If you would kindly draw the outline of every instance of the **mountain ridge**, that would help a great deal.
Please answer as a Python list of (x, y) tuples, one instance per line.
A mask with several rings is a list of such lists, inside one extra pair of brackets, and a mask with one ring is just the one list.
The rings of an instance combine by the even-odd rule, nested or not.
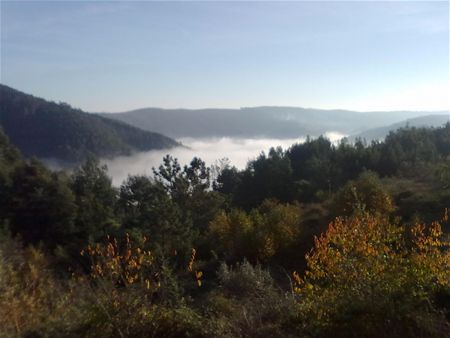
[(60, 160), (69, 163), (75, 163), (85, 160), (88, 156), (105, 157), (112, 157), (120, 155), (128, 155), (134, 152), (148, 150), (169, 148), (181, 145), (176, 141), (159, 133), (146, 131), (123, 122), (92, 114), (76, 109), (65, 103), (57, 103), (33, 96), (7, 86), (0, 83), (0, 125), (8, 136), (12, 143), (18, 147), (26, 157), (37, 157), (43, 159), (50, 158)]
[(118, 120), (148, 130), (157, 130), (164, 134), (175, 138), (192, 137), (231, 137), (256, 138), (260, 137), (291, 138), (308, 135), (317, 136), (331, 131), (349, 135), (357, 134), (372, 128), (384, 126), (407, 119), (430, 114), (426, 111), (397, 111), (393, 112), (387, 111), (360, 112), (340, 109), (330, 109), (326, 110), (310, 108), (271, 106), (261, 106), (257, 107), (245, 107), (237, 109), (219, 108), (190, 109), (142, 108), (120, 113), (103, 113), (99, 115)]

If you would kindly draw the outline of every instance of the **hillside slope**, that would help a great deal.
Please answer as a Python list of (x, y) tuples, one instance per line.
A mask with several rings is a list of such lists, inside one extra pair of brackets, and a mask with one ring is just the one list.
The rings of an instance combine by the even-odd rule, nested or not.
[(35, 156), (39, 158), (51, 158), (68, 162), (79, 162), (91, 155), (99, 157), (111, 157), (119, 155), (128, 155), (135, 151), (170, 148), (179, 145), (175, 140), (160, 134), (142, 130), (124, 123), (96, 115), (86, 113), (78, 109), (73, 108), (67, 104), (50, 102), (21, 92), (4, 85), (0, 85), (0, 125), (13, 143), (28, 157)]
[(349, 139), (352, 140), (359, 138), (364, 139), (369, 142), (373, 140), (381, 140), (385, 138), (389, 133), (389, 132), (394, 131), (400, 128), (409, 127), (441, 127), (449, 121), (449, 114), (436, 114), (434, 115), (427, 115), (409, 119), (396, 123), (386, 126), (370, 129), (358, 134), (350, 136)]

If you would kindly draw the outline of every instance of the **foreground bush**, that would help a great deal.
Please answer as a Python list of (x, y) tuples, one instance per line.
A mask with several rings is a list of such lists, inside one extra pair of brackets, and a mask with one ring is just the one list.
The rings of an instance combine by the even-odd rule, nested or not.
[[(444, 315), (449, 309), (447, 304), (442, 304), (438, 298), (450, 295), (450, 261), (449, 244), (441, 230), (441, 222), (435, 222), (428, 226), (419, 223), (411, 230), (389, 222), (385, 217), (363, 214), (344, 219), (336, 219), (322, 236), (316, 238), (314, 250), (306, 257), (308, 266), (303, 278), (294, 272), (300, 317), (301, 329), (312, 336), (357, 337), (446, 337), (450, 336), (450, 327)], [(442, 222), (449, 221), (446, 214)]]
[(76, 274), (69, 280), (62, 280), (56, 277), (49, 268), (48, 259), (42, 252), (32, 247), (24, 248), (15, 240), (5, 239), (0, 240), (0, 337), (144, 337), (148, 336), (163, 337), (209, 337), (213, 331), (213, 323), (206, 323), (202, 316), (189, 307), (182, 294), (179, 282), (190, 276), (190, 283), (200, 284), (201, 273), (196, 270), (194, 252), (184, 275), (179, 276), (162, 263), (158, 263), (152, 253), (135, 245), (127, 237), (123, 244), (112, 239), (104, 244), (88, 247), (82, 254), (90, 260), (89, 275)]
[(16, 241), (6, 238), (0, 238), (0, 337), (6, 337), (31, 336), (40, 332), (46, 327), (52, 326), (56, 322), (63, 322), (67, 320), (66, 315), (68, 314), (67, 307), (71, 300), (71, 287), (66, 283), (57, 282), (49, 268), (48, 260), (41, 251), (32, 247), (22, 249), (21, 244)]
[(229, 337), (278, 337), (299, 336), (300, 331), (293, 335), (294, 331), (288, 324), (295, 313), (295, 303), (291, 293), (284, 291), (276, 285), (269, 272), (258, 265), (253, 267), (249, 262), (245, 261), (232, 268), (223, 263), (219, 271), (219, 287), (209, 294), (209, 305), (215, 315), (215, 321), (221, 324), (223, 334)]

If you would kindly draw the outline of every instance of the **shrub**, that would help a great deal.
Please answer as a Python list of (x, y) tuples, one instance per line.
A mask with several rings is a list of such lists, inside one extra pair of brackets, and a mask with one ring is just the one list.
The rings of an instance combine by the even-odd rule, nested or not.
[(290, 336), (286, 324), (289, 320), (290, 315), (294, 313), (294, 299), (276, 287), (270, 273), (259, 266), (252, 266), (249, 262), (245, 261), (231, 268), (223, 263), (219, 271), (219, 288), (209, 295), (209, 304), (216, 318), (214, 320), (219, 323), (223, 323), (222, 328), (222, 334), (232, 337), (285, 337)]
[(328, 230), (316, 240), (314, 249), (306, 258), (308, 266), (303, 278), (294, 272), (299, 311), (301, 315), (301, 329), (314, 336), (357, 337), (444, 337), (450, 334), (449, 326), (443, 315), (443, 310), (435, 300), (438, 294), (448, 294), (450, 286), (448, 242), (444, 238), (440, 222), (435, 222), (428, 226), (418, 224), (409, 232), (403, 227), (388, 221), (385, 217), (363, 214), (346, 218), (339, 218), (330, 224)]
[(364, 172), (359, 176), (357, 180), (350, 181), (339, 190), (334, 197), (332, 203), (332, 210), (336, 216), (350, 215), (356, 211), (360, 211), (362, 210), (373, 213), (389, 214), (393, 212), (395, 208), (392, 198), (384, 188), (376, 173), (370, 172)]
[(50, 271), (48, 261), (41, 251), (31, 246), (23, 250), (20, 243), (4, 236), (0, 241), (0, 337), (12, 337), (32, 335), (37, 335), (41, 332), (45, 331), (45, 327), (55, 320), (62, 319), (66, 310), (66, 306), (70, 300), (69, 286), (56, 280)]

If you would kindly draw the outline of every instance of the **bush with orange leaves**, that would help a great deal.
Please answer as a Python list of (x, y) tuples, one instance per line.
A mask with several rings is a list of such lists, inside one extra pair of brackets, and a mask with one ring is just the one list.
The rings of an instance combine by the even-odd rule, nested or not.
[[(150, 250), (146, 249), (147, 236), (142, 237), (140, 243), (135, 244), (130, 238), (127, 233), (122, 244), (115, 239), (108, 236), (105, 244), (98, 243), (94, 245), (88, 245), (85, 249), (80, 252), (81, 255), (89, 258), (90, 264), (90, 275), (93, 280), (98, 281), (106, 279), (111, 282), (116, 286), (131, 286), (137, 284), (150, 294), (158, 291), (161, 287), (161, 281), (165, 276), (163, 272), (165, 269)], [(195, 269), (196, 261), (196, 251), (193, 247), (191, 256), (186, 267), (187, 273), (193, 276), (199, 287), (201, 284), (202, 272)], [(174, 256), (178, 255), (175, 250)]]
[(184, 272), (175, 272), (164, 263), (154, 257), (152, 253), (144, 249), (146, 239), (137, 244), (127, 236), (123, 241), (110, 238), (103, 244), (88, 246), (81, 254), (90, 261), (89, 275), (75, 274), (69, 279), (59, 279), (50, 267), (49, 257), (34, 247), (23, 248), (20, 242), (0, 234), (0, 337), (105, 337), (210, 337), (215, 324), (208, 322), (183, 299), (183, 295), (179, 289), (180, 279), (187, 277), (187, 282), (197, 288), (201, 283), (201, 271), (197, 268), (196, 253), (194, 249)]
[(135, 246), (127, 233), (124, 242), (119, 244), (116, 238), (107, 237), (107, 242), (104, 244), (88, 245), (86, 249), (82, 250), (80, 254), (89, 258), (90, 262), (90, 276), (95, 280), (107, 279), (113, 282), (117, 286), (126, 286), (138, 283), (142, 284), (145, 288), (151, 292), (158, 289), (160, 285), (159, 276), (159, 269), (156, 268), (155, 259), (151, 251), (141, 248), (147, 240), (144, 236), (141, 242), (141, 246)]
[(450, 265), (449, 243), (441, 229), (442, 222), (448, 222), (447, 210), (443, 219), (430, 225), (418, 224), (411, 229), (391, 222), (385, 216), (363, 213), (347, 218), (338, 218), (330, 224), (328, 230), (315, 240), (315, 245), (312, 251), (306, 256), (307, 268), (303, 277), (294, 271), (294, 291), (298, 300), (301, 328), (311, 336), (355, 337), (448, 337), (450, 333), (450, 326), (444, 315), (450, 308), (442, 300), (447, 299), (450, 294)]
[(188, 308), (184, 302), (180, 288), (180, 281), (189, 276), (201, 287), (202, 272), (196, 269), (196, 252), (194, 248), (184, 272), (175, 272), (166, 265), (163, 259), (157, 259), (150, 250), (146, 250), (147, 238), (143, 237), (140, 242), (133, 242), (127, 233), (122, 241), (108, 237), (106, 242), (102, 244), (91, 245), (81, 251), (81, 255), (89, 259), (90, 263), (90, 279), (92, 283), (92, 293), (86, 297), (91, 299), (87, 302), (88, 314), (86, 321), (93, 332), (102, 331), (107, 337), (114, 336), (125, 337), (148, 334), (156, 334), (162, 330), (162, 326), (167, 325), (163, 332), (163, 336), (171, 336), (171, 329), (176, 336), (179, 328), (169, 322), (175, 316), (177, 321), (188, 320), (182, 326), (182, 330), (191, 330), (201, 337), (202, 327), (199, 316)]

